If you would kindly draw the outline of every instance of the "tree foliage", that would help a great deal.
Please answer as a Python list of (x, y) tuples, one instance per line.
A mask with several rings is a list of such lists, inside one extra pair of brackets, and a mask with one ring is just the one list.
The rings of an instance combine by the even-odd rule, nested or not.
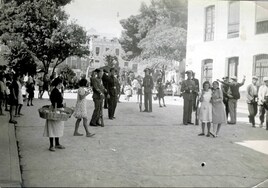
[(123, 49), (124, 49), (129, 60), (137, 57), (146, 58), (163, 57), (179, 61), (185, 58), (186, 40), (187, 18), (187, 0), (152, 0), (150, 5), (148, 6), (144, 3), (141, 4), (140, 10), (140, 14), (130, 17), (120, 22), (124, 30), (123, 31), (120, 40)]
[[(31, 1), (26, 1), (18, 5), (13, 1), (3, 5), (0, 9), (3, 13), (0, 17), (0, 40), (11, 49), (10, 51), (12, 54), (12, 48), (22, 48), (34, 58), (42, 62), (45, 73), (49, 71), (48, 70), (51, 65), (55, 68), (65, 60), (68, 56), (75, 56), (82, 57), (89, 54), (89, 51), (87, 45), (87, 38), (86, 33), (83, 28), (75, 23), (67, 23), (68, 17), (64, 11), (53, 0), (35, 0)], [(69, 1), (55, 1), (63, 3)]]
[(76, 76), (75, 72), (73, 71), (69, 65), (63, 64), (65, 65), (60, 65), (58, 68), (57, 73), (58, 71), (58, 74), (64, 73), (65, 76), (69, 79), (71, 79)]

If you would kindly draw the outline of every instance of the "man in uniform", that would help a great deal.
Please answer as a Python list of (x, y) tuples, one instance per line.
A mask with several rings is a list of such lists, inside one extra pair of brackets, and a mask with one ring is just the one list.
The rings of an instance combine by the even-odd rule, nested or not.
[[(223, 95), (223, 102), (225, 106), (226, 118), (228, 119), (229, 110), (228, 101), (229, 97), (228, 99), (229, 86), (227, 85), (221, 84), (221, 88)], [(230, 77), (226, 76), (222, 78), (224, 83), (229, 83), (229, 78)]]
[(183, 123), (184, 125), (193, 124), (191, 121), (192, 116), (192, 112), (194, 100), (194, 98), (196, 90), (195, 82), (192, 79), (192, 71), (188, 70), (190, 71), (186, 71), (187, 77), (187, 79), (183, 81), (182, 80), (181, 91), (184, 100), (183, 107)]
[(116, 77), (115, 76), (115, 70), (116, 69), (112, 68), (110, 70), (110, 75), (108, 81), (108, 88), (107, 92), (108, 92), (107, 98), (108, 102), (108, 116), (111, 120), (115, 119), (114, 115), (117, 104), (117, 99), (119, 92), (120, 88), (118, 88), (119, 83)]
[(195, 79), (195, 74), (193, 71), (192, 75), (192, 79), (195, 83), (196, 89), (194, 93), (193, 108), (194, 111), (198, 110), (197, 109), (197, 100), (199, 89), (199, 81), (196, 77)]
[(97, 77), (96, 78), (92, 78), (92, 82), (93, 96), (92, 96), (94, 103), (94, 111), (90, 122), (90, 126), (104, 126), (103, 121), (103, 116), (102, 118), (103, 112), (102, 107), (103, 103), (104, 95), (106, 92), (106, 90), (102, 84), (102, 81), (103, 71), (99, 69), (96, 69), (95, 71), (97, 75)]
[(152, 112), (152, 92), (154, 85), (152, 76), (150, 76), (150, 71), (148, 68), (144, 70), (145, 74), (145, 76), (143, 80), (144, 94), (144, 102), (145, 108), (144, 112)]
[[(105, 89), (108, 90), (109, 75), (109, 72), (105, 69), (102, 71), (104, 72), (102, 78), (102, 82)], [(105, 94), (104, 103), (104, 108), (107, 109), (108, 108), (107, 105), (108, 105), (107, 100), (107, 93)]]

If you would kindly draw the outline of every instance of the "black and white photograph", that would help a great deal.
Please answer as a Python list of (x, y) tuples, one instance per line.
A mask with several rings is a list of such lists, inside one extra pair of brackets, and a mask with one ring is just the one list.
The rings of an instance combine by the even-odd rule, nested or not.
[(0, 187), (163, 187), (242, 187), (261, 188), (268, 187), (268, 0), (0, 0)]

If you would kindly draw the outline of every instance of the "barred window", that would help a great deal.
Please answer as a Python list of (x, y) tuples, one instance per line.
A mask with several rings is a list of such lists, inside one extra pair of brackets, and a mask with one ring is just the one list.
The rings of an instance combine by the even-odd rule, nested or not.
[(201, 83), (205, 83), (203, 82), (208, 81), (211, 83), (212, 83), (212, 78), (213, 64), (213, 60), (211, 59), (206, 59), (202, 61), (202, 68), (201, 72), (202, 70), (201, 74), (202, 73), (201, 77), (202, 75), (201, 79)]
[(263, 77), (267, 77), (268, 75), (268, 54), (260, 54), (255, 56), (254, 55), (253, 70), (253, 75), (257, 76), (259, 79), (259, 83), (262, 83), (263, 79)]
[(237, 78), (238, 72), (238, 68), (239, 58), (237, 57), (231, 57), (233, 58), (228, 58), (228, 75), (229, 77), (236, 76)]

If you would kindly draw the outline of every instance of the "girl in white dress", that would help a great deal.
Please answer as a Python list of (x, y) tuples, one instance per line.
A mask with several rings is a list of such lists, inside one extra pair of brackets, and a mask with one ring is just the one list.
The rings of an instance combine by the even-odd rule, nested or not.
[(84, 134), (80, 134), (78, 131), (81, 120), (83, 119), (83, 125), (85, 129), (87, 138), (92, 136), (96, 134), (93, 134), (88, 131), (87, 122), (87, 112), (86, 105), (87, 105), (86, 101), (86, 97), (89, 93), (85, 88), (87, 85), (87, 80), (85, 79), (81, 79), (79, 83), (79, 87), (77, 95), (77, 100), (75, 109), (74, 113), (74, 117), (77, 118), (76, 124), (75, 125), (74, 136), (81, 136)]
[(202, 133), (199, 134), (199, 136), (201, 136), (205, 135), (205, 124), (207, 124), (207, 135), (205, 136), (209, 137), (210, 135), (210, 130), (212, 119), (212, 104), (211, 102), (212, 92), (210, 88), (210, 83), (207, 81), (206, 80), (203, 84), (203, 89), (200, 98), (200, 103), (201, 103), (199, 115), (199, 119), (202, 123)]

